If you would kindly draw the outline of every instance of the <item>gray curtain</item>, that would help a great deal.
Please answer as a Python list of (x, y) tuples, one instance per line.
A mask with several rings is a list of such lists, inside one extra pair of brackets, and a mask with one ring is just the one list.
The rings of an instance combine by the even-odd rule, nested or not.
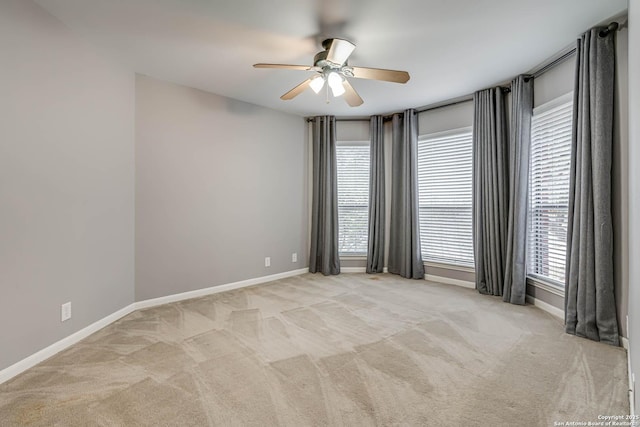
[(370, 164), (369, 197), (368, 236), (368, 245), (366, 273), (379, 273), (383, 271), (384, 263), (385, 237), (385, 175), (384, 138), (383, 117), (378, 115), (370, 117)]
[(502, 295), (503, 291), (507, 235), (508, 197), (508, 150), (505, 99), (502, 88), (498, 87), (479, 91), (474, 94), (473, 155), (473, 230), (476, 283), (476, 287), (480, 293), (492, 295)]
[(578, 39), (574, 96), (574, 104), (567, 240), (567, 259), (565, 303), (566, 332), (617, 346), (619, 341), (614, 294), (613, 271), (613, 241), (611, 207), (611, 180), (615, 55), (614, 32), (602, 37), (598, 34), (604, 28), (596, 28), (587, 32)]
[(521, 75), (511, 82), (511, 129), (509, 143), (509, 188), (507, 238), (503, 296), (504, 301), (516, 304), (525, 304), (526, 290), (526, 266), (527, 224), (530, 150), (531, 140), (531, 122), (533, 103), (533, 77)]
[(312, 124), (313, 138), (313, 181), (311, 238), (309, 268), (311, 273), (320, 272), (325, 275), (340, 274), (340, 265), (338, 249), (338, 223), (337, 188), (336, 151), (336, 132), (335, 117), (331, 116), (314, 117)]
[(417, 159), (417, 118), (415, 110), (410, 109), (401, 114), (393, 114), (392, 119), (392, 184), (389, 247), (388, 272), (407, 278), (420, 279), (424, 278), (424, 268), (422, 260), (419, 236), (418, 202)]

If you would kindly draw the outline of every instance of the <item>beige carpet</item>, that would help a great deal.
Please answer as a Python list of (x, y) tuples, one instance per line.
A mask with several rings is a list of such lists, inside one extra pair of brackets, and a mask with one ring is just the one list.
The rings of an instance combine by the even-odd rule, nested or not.
[(39, 426), (184, 426), (361, 426), (553, 426), (554, 422), (597, 421), (598, 415), (628, 414), (626, 359), (625, 350), (564, 334), (561, 322), (535, 307), (511, 305), (460, 287), (403, 279), (389, 275), (345, 274), (333, 277), (308, 274), (271, 283), (135, 312), (10, 381), (0, 386), (0, 424)]

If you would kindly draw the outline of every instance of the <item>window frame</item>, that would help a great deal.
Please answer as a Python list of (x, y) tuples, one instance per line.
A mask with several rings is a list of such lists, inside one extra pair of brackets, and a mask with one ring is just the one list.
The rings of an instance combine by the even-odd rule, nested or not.
[[(529, 176), (529, 180), (527, 184), (529, 187), (527, 214), (527, 242), (526, 253), (527, 259), (526, 264), (526, 278), (527, 284), (556, 295), (563, 297), (565, 296), (565, 284), (556, 280), (530, 272), (529, 269), (529, 254), (530, 250), (529, 246), (531, 237), (530, 230), (531, 222), (530, 214), (533, 208), (530, 206), (531, 194), (531, 174), (532, 164), (530, 163)], [(533, 133), (533, 116), (543, 114), (556, 108), (564, 106), (568, 104), (572, 104), (572, 111), (574, 99), (573, 96), (573, 91), (564, 94), (534, 108), (532, 114), (532, 123), (531, 130)], [(531, 151), (533, 151), (533, 135), (531, 135)], [(565, 260), (565, 272), (567, 266)], [(567, 215), (568, 209), (569, 204), (567, 204)]]
[[(371, 142), (367, 140), (336, 140), (336, 148), (345, 146), (350, 147), (360, 147), (365, 146), (369, 148), (369, 170), (367, 175), (370, 176), (370, 170)], [(358, 260), (362, 259), (366, 261), (369, 242), (368, 241), (368, 230), (367, 232), (367, 249), (363, 252), (341, 252), (339, 247), (338, 250), (338, 256), (342, 259)], [(370, 201), (369, 197), (370, 193), (370, 189), (368, 189), (367, 210), (367, 231), (368, 229), (368, 213)], [(340, 206), (338, 201), (338, 220), (340, 224), (340, 216), (339, 212)], [(336, 177), (337, 175), (337, 149), (336, 151)], [(337, 183), (337, 191), (340, 191)], [(340, 243), (340, 236), (338, 236), (338, 240)], [(370, 184), (368, 180), (368, 187)]]
[[(418, 145), (417, 149), (419, 154), (419, 145), (424, 142), (430, 139), (444, 138), (462, 134), (469, 135), (471, 139), (470, 144), (471, 154), (471, 158), (469, 174), (471, 178), (470, 191), (471, 203), (469, 207), (473, 216), (473, 130), (473, 126), (462, 127), (424, 134), (418, 136)], [(471, 242), (471, 262), (467, 264), (448, 262), (444, 260), (434, 260), (428, 259), (426, 255), (423, 251), (424, 246), (424, 242), (421, 241), (421, 254), (423, 258), (423, 262), (425, 266), (445, 269), (473, 273), (475, 272), (475, 256), (473, 248), (473, 223), (471, 222), (470, 236)], [(418, 215), (420, 224), (420, 186), (418, 182)], [(421, 168), (418, 165), (418, 170)]]

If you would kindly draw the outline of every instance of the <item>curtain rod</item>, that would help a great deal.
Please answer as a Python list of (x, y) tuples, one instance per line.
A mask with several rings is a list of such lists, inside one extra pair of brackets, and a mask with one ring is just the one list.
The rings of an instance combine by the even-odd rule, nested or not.
[[(575, 45), (573, 45), (560, 52), (559, 56), (547, 63), (533, 69), (529, 74), (534, 78), (536, 78), (575, 55), (577, 51)], [(602, 30), (598, 34), (601, 38), (605, 37), (609, 34), (625, 27), (626, 21), (621, 25), (614, 21), (609, 24)]]
[(534, 79), (538, 77), (559, 65), (575, 55), (577, 50), (575, 46), (563, 53), (558, 57), (543, 65), (535, 69), (529, 73)]
[[(545, 64), (540, 65), (524, 75), (536, 78), (559, 65), (576, 54), (577, 48), (573, 46), (564, 49), (560, 52), (558, 57), (550, 60)], [(445, 101), (421, 107), (415, 108), (416, 112), (419, 113), (468, 102), (473, 100), (473, 93)], [(601, 37), (605, 37), (612, 32), (621, 30), (627, 26), (626, 19), (621, 25), (614, 21), (609, 24), (597, 34)], [(336, 118), (336, 121), (369, 121), (368, 117), (364, 118)], [(389, 120), (395, 113), (382, 115), (384, 120)], [(510, 88), (504, 86), (502, 91), (510, 92)], [(308, 117), (305, 121), (311, 122), (314, 118)]]
[[(362, 117), (360, 118), (356, 117), (348, 118), (344, 118), (336, 117), (335, 120), (337, 121), (350, 122), (363, 121), (367, 121), (367, 123), (370, 119), (370, 117)], [(309, 117), (305, 118), (306, 122), (311, 122), (313, 121), (313, 117)]]
[(418, 108), (415, 110), (419, 113), (433, 110), (441, 108), (455, 105), (471, 101), (473, 100), (473, 94), (468, 94), (463, 96), (455, 98), (445, 101)]
[[(433, 104), (416, 109), (416, 112), (419, 113), (424, 112), (468, 102), (473, 100), (473, 94), (469, 94), (449, 100)], [(340, 118), (336, 117), (335, 120), (338, 121), (350, 122), (361, 121), (369, 121), (371, 117), (353, 118)], [(391, 118), (394, 113), (382, 115), (383, 119), (387, 120)], [(305, 120), (309, 122), (313, 121), (313, 118), (309, 117)]]

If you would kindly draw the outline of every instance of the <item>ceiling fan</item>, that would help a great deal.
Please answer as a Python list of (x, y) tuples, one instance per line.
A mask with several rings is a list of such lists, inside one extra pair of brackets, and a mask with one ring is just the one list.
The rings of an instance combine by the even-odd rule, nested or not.
[(254, 64), (254, 68), (273, 68), (310, 71), (315, 71), (319, 74), (315, 74), (280, 97), (284, 100), (291, 100), (309, 87), (317, 94), (327, 84), (327, 98), (329, 87), (335, 97), (344, 95), (346, 102), (353, 107), (361, 105), (363, 100), (348, 81), (348, 77), (386, 81), (405, 84), (410, 78), (408, 72), (404, 71), (348, 66), (347, 60), (355, 48), (354, 44), (344, 39), (330, 38), (321, 42), (324, 50), (314, 55), (314, 66), (279, 64), (268, 64), (262, 63)]

